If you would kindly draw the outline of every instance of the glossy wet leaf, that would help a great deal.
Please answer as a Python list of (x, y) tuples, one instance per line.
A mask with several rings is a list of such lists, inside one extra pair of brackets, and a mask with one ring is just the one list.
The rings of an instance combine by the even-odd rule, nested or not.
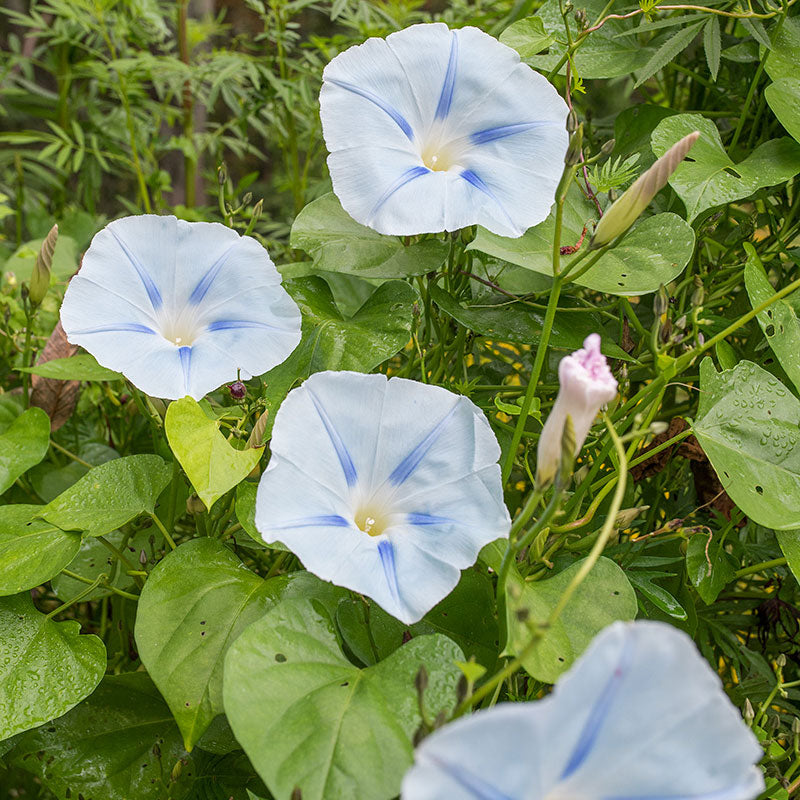
[[(800, 392), (800, 362), (797, 357), (800, 352), (800, 321), (789, 297), (774, 302), (757, 316), (758, 322), (778, 361), (796, 388)], [(745, 285), (753, 309), (773, 296), (775, 291), (768, 279), (763, 266), (754, 249), (750, 243), (745, 243), (744, 247), (748, 255), (744, 271)]]
[[(479, 334), (504, 342), (516, 342), (526, 344), (537, 344), (540, 340), (545, 311), (520, 304), (508, 304), (508, 298), (498, 296), (490, 301), (483, 297), (474, 301), (460, 301), (438, 286), (433, 284), (430, 289), (430, 297), (446, 313), (465, 327)], [(603, 323), (597, 315), (590, 313), (556, 312), (549, 345), (556, 349), (571, 351), (581, 348), (586, 337), (590, 334), (602, 329)], [(607, 338), (602, 342), (602, 350), (606, 356), (624, 360), (632, 360), (629, 355)]]
[(778, 530), (787, 530), (800, 527), (800, 402), (772, 375), (750, 361), (742, 361), (732, 370), (717, 372), (710, 358), (705, 358), (700, 366), (700, 390), (699, 407), (693, 430), (728, 495), (746, 515), (759, 524)]
[(119, 373), (101, 366), (91, 354), (85, 353), (66, 358), (61, 358), (47, 361), (30, 368), (23, 370), (46, 378), (64, 380), (91, 381), (104, 381), (123, 380), (124, 376)]
[(238, 450), (231, 446), (220, 430), (218, 421), (208, 418), (199, 404), (192, 398), (187, 396), (170, 404), (165, 417), (165, 430), (171, 449), (183, 468), (197, 494), (208, 509), (223, 495), (247, 477), (258, 463), (263, 452), (262, 448), (248, 448)]
[(112, 460), (93, 468), (68, 489), (41, 509), (40, 516), (63, 530), (84, 530), (88, 536), (98, 536), (117, 529), (144, 513), (152, 513), (158, 497), (167, 485), (171, 477), (171, 469), (158, 455), (140, 454)]
[[(106, 677), (90, 697), (65, 716), (20, 738), (6, 760), (38, 775), (43, 783), (60, 798), (99, 800), (177, 800), (184, 797), (193, 778), (194, 764), (186, 755), (178, 729), (167, 706), (145, 672), (131, 672), (122, 675)], [(182, 757), (184, 761), (177, 783), (170, 778), (173, 768)]]
[(778, 80), (767, 87), (764, 93), (767, 102), (775, 115), (790, 135), (796, 140), (800, 141), (800, 78), (792, 77), (786, 77)]
[(60, 530), (50, 523), (34, 518), (42, 507), (37, 505), (15, 504), (0, 507), (0, 595), (12, 595), (37, 586), (51, 579), (72, 561), (81, 546), (81, 533)]
[(784, 19), (783, 23), (778, 30), (772, 34), (772, 48), (768, 55), (766, 62), (766, 73), (776, 82), (782, 78), (797, 77), (797, 54), (800, 50), (800, 20), (796, 16)]
[(151, 573), (142, 591), (138, 605), (135, 635), (140, 657), (171, 709), (183, 736), (187, 750), (191, 750), (217, 715), (223, 713), (222, 694), (223, 661), (229, 646), (249, 624), (262, 616), (273, 604), (289, 580), (284, 576), (265, 581), (244, 566), (239, 558), (216, 539), (202, 538), (185, 542), (161, 561)]
[(0, 494), (6, 491), (22, 475), (29, 469), (39, 463), (45, 456), (49, 447), (50, 421), (46, 413), (38, 408), (29, 408), (17, 417), (0, 436)]
[[(613, 621), (634, 619), (637, 612), (637, 604), (634, 591), (624, 573), (614, 561), (601, 557), (576, 591), (556, 622), (544, 636), (534, 650), (524, 657), (523, 666), (533, 678), (552, 684), (584, 651), (594, 636)], [(547, 619), (581, 564), (582, 559), (551, 578), (526, 583), (513, 566), (510, 571), (506, 594), (506, 614), (508, 637), (506, 652), (513, 655), (521, 654), (531, 638), (530, 628), (517, 615), (523, 609), (527, 614), (527, 621), (540, 624)]]
[(658, 609), (669, 617), (682, 622), (688, 620), (688, 613), (678, 600), (666, 589), (657, 583), (655, 579), (673, 577), (673, 574), (654, 571), (640, 571), (628, 570), (625, 574), (632, 585), (651, 603)]
[(775, 531), (777, 540), (783, 554), (786, 558), (789, 567), (796, 580), (800, 583), (800, 530)]
[(224, 692), (225, 707), (234, 732), (276, 800), (289, 800), (296, 785), (301, 789), (303, 800), (388, 800), (398, 794), (403, 775), (412, 761), (412, 737), (419, 724), (414, 677), (424, 663), (430, 679), (425, 695), (427, 712), (431, 717), (453, 707), (459, 671), (453, 662), (463, 660), (463, 654), (453, 642), (439, 635), (414, 638), (376, 666), (361, 670), (347, 661), (340, 648), (331, 616), (306, 600), (284, 601), (248, 628), (230, 648), (225, 665)]
[(554, 36), (546, 31), (543, 20), (537, 16), (530, 16), (513, 23), (504, 30), (499, 38), (501, 42), (517, 51), (522, 59), (529, 58), (535, 56), (548, 48), (555, 40)]
[(717, 129), (714, 123), (697, 114), (680, 114), (664, 119), (652, 133), (652, 149), (659, 158), (677, 141), (697, 129), (701, 134), (686, 160), (681, 163), (669, 179), (669, 183), (685, 204), (689, 221), (693, 220), (705, 211), (749, 196), (761, 188), (786, 182), (800, 171), (800, 144), (789, 138), (774, 139), (760, 145), (744, 160), (734, 164), (724, 149)]
[(296, 218), (292, 226), (290, 242), (292, 248), (303, 250), (313, 258), (315, 268), (322, 271), (341, 272), (365, 278), (398, 278), (423, 274), (439, 269), (447, 258), (448, 246), (440, 240), (428, 240), (405, 246), (399, 237), (381, 235), (370, 228), (360, 225), (345, 212), (335, 194), (331, 192), (307, 204)]
[(91, 693), (100, 681), (106, 669), (106, 652), (102, 641), (95, 635), (80, 635), (80, 624), (74, 620), (59, 622), (49, 619), (35, 608), (29, 593), (0, 598), (0, 664), (3, 670), (0, 685), (0, 740), (41, 725), (64, 714)]
[[(597, 291), (615, 295), (633, 296), (655, 292), (662, 283), (666, 285), (682, 272), (692, 255), (696, 236), (691, 227), (676, 214), (662, 213), (641, 220), (622, 240), (617, 246), (602, 256), (594, 266), (574, 282)], [(543, 275), (552, 276), (552, 251), (555, 220), (553, 211), (546, 221), (528, 230), (522, 237), (515, 239), (502, 237), (480, 228), (476, 237), (467, 249), (480, 251)], [(562, 244), (574, 244), (580, 239), (584, 225), (597, 219), (596, 209), (575, 188), (568, 194), (563, 213)], [(562, 256), (560, 268), (565, 269), (576, 256)]]

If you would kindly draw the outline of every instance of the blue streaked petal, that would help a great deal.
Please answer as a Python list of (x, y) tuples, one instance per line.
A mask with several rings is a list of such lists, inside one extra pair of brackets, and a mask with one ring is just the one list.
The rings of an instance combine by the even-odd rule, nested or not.
[(450, 49), (447, 68), (444, 79), (435, 114), (436, 119), (445, 119), (449, 114), (452, 103), (455, 85), (458, 62), (458, 37), (456, 31), (452, 31)]
[(452, 518), (423, 513), (415, 512), (411, 512), (407, 514), (406, 521), (410, 524), (419, 526), (442, 525), (456, 522)]
[(414, 141), (414, 133), (410, 125), (401, 113), (387, 102), (374, 93), (367, 89), (344, 81), (329, 78), (328, 82), (332, 84), (362, 97), (368, 100), (389, 116), (398, 126), (410, 141)]
[(391, 484), (398, 485), (403, 483), (407, 480), (439, 438), (458, 407), (457, 402), (453, 407), (401, 461), (389, 476), (388, 480)]
[(322, 403), (310, 388), (308, 388), (308, 395), (313, 403), (336, 453), (346, 481), (349, 487), (355, 485), (358, 476), (351, 456), (341, 436), (326, 411)]
[(478, 145), (484, 144), (529, 131), (539, 127), (556, 125), (560, 124), (552, 121), (539, 121), (537, 122), (528, 122), (502, 125), (474, 132), (468, 137), (471, 144)]
[(141, 263), (117, 231), (114, 226), (108, 226), (108, 230), (117, 242), (120, 248), (136, 271), (146, 291), (154, 309), (157, 310), (162, 306), (163, 301), (158, 288), (155, 282), (145, 266)]
[(350, 523), (342, 516), (333, 514), (322, 514), (320, 515), (313, 515), (301, 518), (285, 521), (271, 526), (273, 530), (280, 530), (293, 528), (316, 527), (350, 527)]
[(385, 190), (375, 203), (369, 214), (369, 218), (372, 219), (386, 202), (401, 188), (417, 178), (430, 173), (429, 169), (423, 166), (415, 166), (408, 169), (404, 172), (388, 187)]
[(229, 319), (225, 320), (217, 320), (211, 323), (206, 327), (209, 332), (228, 330), (255, 329), (261, 329), (275, 331), (286, 331), (290, 329), (287, 327), (255, 320), (244, 320)]
[(81, 329), (72, 330), (72, 335), (76, 335), (80, 336), (88, 334), (116, 332), (134, 332), (148, 334), (157, 334), (150, 326), (138, 323), (128, 322), (120, 322), (111, 324)]
[(190, 391), (191, 379), (190, 381), (192, 348), (189, 346), (178, 347), (178, 351), (183, 375), (187, 395)]
[(236, 240), (231, 244), (208, 270), (194, 288), (189, 297), (189, 303), (193, 305), (199, 304), (205, 297), (214, 281), (222, 270), (228, 258), (239, 240)]
[(386, 581), (393, 599), (398, 605), (401, 601), (397, 578), (394, 547), (389, 539), (383, 539), (378, 542), (378, 552)]
[(483, 778), (477, 775), (464, 764), (454, 765), (431, 754), (428, 759), (460, 787), (476, 800), (520, 800), (499, 790)]

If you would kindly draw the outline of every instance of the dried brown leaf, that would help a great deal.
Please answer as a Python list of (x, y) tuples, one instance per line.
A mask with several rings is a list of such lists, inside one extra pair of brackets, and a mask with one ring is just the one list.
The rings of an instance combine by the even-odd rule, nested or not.
[[(71, 416), (76, 406), (80, 382), (46, 378), (33, 374), (32, 381), (31, 405), (41, 408), (47, 413), (51, 420), (51, 427), (53, 431), (61, 427)], [(69, 343), (59, 320), (36, 363), (40, 364), (52, 360), (71, 357), (77, 353), (79, 346)]]

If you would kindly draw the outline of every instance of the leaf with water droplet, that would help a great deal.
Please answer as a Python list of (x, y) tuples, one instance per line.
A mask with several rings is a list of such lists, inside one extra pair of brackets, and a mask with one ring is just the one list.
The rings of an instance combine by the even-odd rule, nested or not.
[(0, 740), (30, 729), (62, 715), (90, 694), (101, 680), (106, 668), (106, 651), (102, 641), (95, 635), (80, 635), (80, 624), (73, 620), (54, 622), (36, 609), (28, 592), (0, 599), (0, 734)]
[(45, 456), (49, 447), (50, 421), (46, 413), (38, 408), (29, 408), (16, 418), (0, 437), (0, 495), (4, 492), (22, 475), (29, 469), (39, 463)]

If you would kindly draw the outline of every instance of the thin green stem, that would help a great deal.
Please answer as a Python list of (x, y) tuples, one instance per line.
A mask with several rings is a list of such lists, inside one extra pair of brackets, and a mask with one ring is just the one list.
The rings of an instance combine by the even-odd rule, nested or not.
[(166, 528), (158, 517), (155, 513), (150, 513), (150, 517), (159, 529), (172, 550), (176, 550), (176, 545), (172, 537), (169, 533)]
[[(102, 582), (104, 587), (113, 593), (119, 596), (136, 601), (138, 601), (139, 596), (117, 588), (111, 584), (106, 575), (106, 580)], [(62, 569), (62, 574), (69, 578), (88, 585), (94, 585), (95, 581), (91, 579), (73, 572), (67, 569)]]
[(46, 615), (46, 619), (51, 619), (58, 614), (81, 600), (90, 593), (107, 579), (106, 573), (101, 573), (97, 578), (90, 582), (90, 583), (87, 587), (72, 598), (55, 609)]

